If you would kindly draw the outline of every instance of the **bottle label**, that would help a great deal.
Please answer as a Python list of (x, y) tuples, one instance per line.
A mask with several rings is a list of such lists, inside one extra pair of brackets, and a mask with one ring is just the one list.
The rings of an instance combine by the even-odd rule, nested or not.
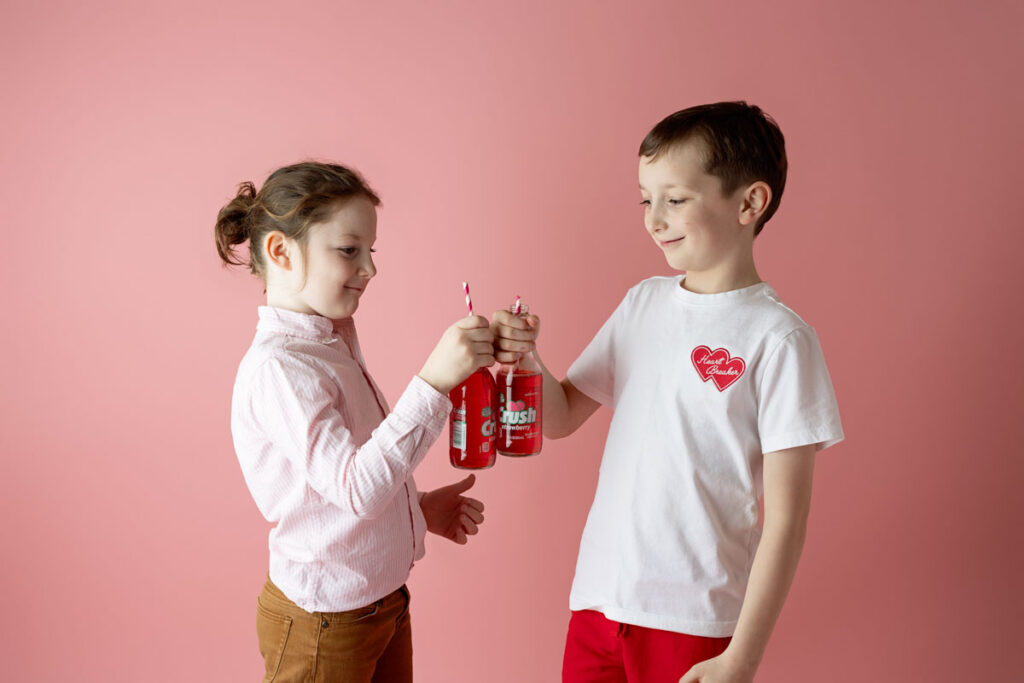
[(451, 447), (457, 450), (465, 450), (466, 446), (466, 423), (463, 421), (455, 421), (452, 426), (453, 428), (452, 432)]

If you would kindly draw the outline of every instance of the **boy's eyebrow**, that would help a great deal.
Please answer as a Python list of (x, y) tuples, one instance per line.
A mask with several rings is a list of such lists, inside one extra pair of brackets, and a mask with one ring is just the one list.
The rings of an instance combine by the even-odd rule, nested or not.
[[(657, 186), (660, 189), (681, 189), (691, 191), (695, 189), (685, 184), (679, 183), (667, 183)], [(646, 189), (641, 183), (638, 189), (644, 190)]]

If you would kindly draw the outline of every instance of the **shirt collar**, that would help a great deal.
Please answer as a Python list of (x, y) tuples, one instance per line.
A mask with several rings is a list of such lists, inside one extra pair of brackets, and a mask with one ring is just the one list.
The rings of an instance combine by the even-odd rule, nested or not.
[(259, 321), (256, 330), (302, 338), (326, 344), (335, 342), (334, 331), (334, 323), (328, 318), (318, 315), (301, 313), (284, 309), (267, 306), (259, 306), (258, 311)]

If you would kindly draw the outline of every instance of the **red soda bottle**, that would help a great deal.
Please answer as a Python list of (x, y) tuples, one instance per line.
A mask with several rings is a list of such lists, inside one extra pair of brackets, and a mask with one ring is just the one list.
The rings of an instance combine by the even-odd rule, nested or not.
[[(531, 350), (513, 364), (502, 364), (496, 379), (498, 399), (498, 423), (497, 449), (500, 454), (508, 456), (527, 456), (539, 454), (542, 446), (542, 411), (543, 377), (539, 363)], [(526, 315), (530, 309), (523, 305), (519, 315)], [(510, 307), (509, 312), (516, 313), (515, 307)]]
[(482, 469), (492, 467), (496, 458), (495, 442), (496, 433), (495, 382), (488, 368), (480, 368), (448, 394), (453, 406), (450, 416), (450, 462), (455, 468), (470, 469)]

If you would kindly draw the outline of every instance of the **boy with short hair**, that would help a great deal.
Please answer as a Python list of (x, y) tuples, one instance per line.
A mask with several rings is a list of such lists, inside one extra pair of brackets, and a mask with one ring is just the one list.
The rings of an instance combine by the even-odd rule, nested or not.
[[(757, 107), (741, 102), (722, 102), (675, 112), (653, 128), (640, 146), (639, 178), (646, 228), (672, 267), (686, 275), (650, 278), (633, 287), (560, 382), (544, 370), (544, 434), (554, 439), (570, 435), (602, 404), (614, 407), (596, 493), (582, 538), (570, 600), (571, 615), (563, 665), (563, 681), (664, 681), (751, 682), (794, 576), (805, 538), (815, 452), (843, 440), (843, 433), (831, 382), (815, 332), (783, 303), (755, 269), (752, 243), (779, 205), (787, 170), (783, 137), (776, 124)], [(503, 362), (534, 347), (540, 320), (496, 311), (492, 324)], [(764, 496), (764, 525), (759, 525), (759, 497)]]

